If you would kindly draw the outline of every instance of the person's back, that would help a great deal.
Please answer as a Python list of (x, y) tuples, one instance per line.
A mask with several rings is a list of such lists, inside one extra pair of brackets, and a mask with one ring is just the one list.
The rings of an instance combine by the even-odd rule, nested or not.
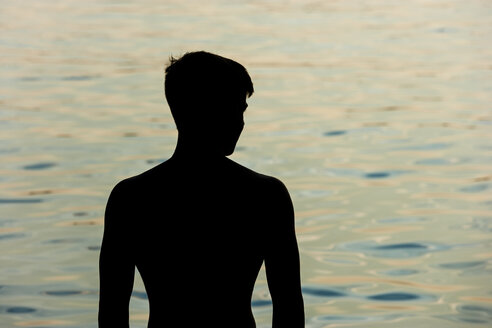
[[(299, 261), (294, 229), (293, 209), (287, 190), (279, 180), (252, 171), (226, 158), (233, 150), (242, 128), (242, 108), (241, 113), (241, 126), (230, 133), (232, 141), (225, 142), (227, 151), (219, 152), (209, 145), (218, 135), (197, 142), (198, 134), (188, 139), (194, 133), (181, 130), (177, 148), (173, 157), (150, 170), (121, 182), (113, 189), (107, 207), (105, 218), (105, 231), (101, 253), (101, 292), (99, 322), (100, 326), (120, 327), (128, 325), (128, 302), (133, 286), (134, 267), (141, 275), (149, 298), (150, 310), (149, 327), (256, 327), (251, 308), (251, 297), (255, 281), (264, 260), (266, 265), (268, 282), (274, 305), (274, 327), (304, 327), (302, 297), (300, 290)], [(227, 122), (234, 127), (234, 116)], [(226, 133), (218, 134), (222, 138)]]

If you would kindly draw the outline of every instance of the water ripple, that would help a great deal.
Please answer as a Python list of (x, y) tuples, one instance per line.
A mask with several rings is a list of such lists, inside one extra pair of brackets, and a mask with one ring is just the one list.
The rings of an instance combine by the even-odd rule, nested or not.
[(419, 160), (415, 161), (416, 166), (417, 165), (437, 165), (435, 166), (446, 165), (444, 166), (460, 164), (464, 162), (464, 160), (457, 160), (446, 158), (426, 158)]
[(42, 243), (57, 244), (61, 244), (74, 243), (78, 243), (83, 241), (83, 239), (79, 238), (61, 238), (59, 239), (53, 239), (45, 241)]
[(132, 297), (133, 297), (144, 300), (148, 300), (148, 296), (146, 292), (144, 291), (133, 291), (132, 293)]
[(469, 304), (465, 304), (463, 305), (459, 305), (458, 310), (462, 312), (467, 312), (476, 314), (486, 316), (492, 319), (492, 308), (488, 307), (481, 306)]
[(430, 150), (428, 151), (435, 150), (440, 150), (448, 148), (452, 145), (448, 143), (427, 143), (429, 144), (416, 145), (401, 147), (395, 148), (392, 150), (414, 150), (423, 151)]
[(360, 242), (356, 242), (341, 244), (337, 246), (337, 248), (360, 252), (377, 257), (390, 258), (407, 258), (418, 257), (433, 252), (447, 250), (451, 248), (450, 246), (431, 243), (410, 242), (404, 243), (398, 243), (382, 245), (372, 241), (365, 241)]
[(390, 173), (388, 172), (373, 172), (371, 173), (367, 173), (363, 176), (366, 178), (373, 179), (385, 178), (390, 176)]
[(37, 311), (37, 309), (29, 307), (21, 306), (10, 306), (12, 307), (4, 306), (0, 306), (0, 313), (22, 314), (32, 313)]
[(421, 271), (410, 269), (391, 269), (393, 270), (388, 270), (380, 273), (390, 276), (404, 276), (416, 274), (420, 272)]
[(347, 294), (340, 292), (335, 290), (317, 287), (303, 287), (302, 289), (302, 293), (308, 295), (319, 297), (340, 297), (347, 296)]
[(407, 249), (427, 249), (428, 247), (422, 244), (416, 243), (397, 243), (399, 244), (395, 244), (383, 245), (374, 247), (374, 249), (383, 250), (388, 250)]
[(1, 199), (0, 200), (0, 204), (20, 204), (35, 203), (39, 203), (43, 202), (43, 199), (35, 198), (25, 198), (7, 199), (3, 198)]
[(445, 315), (440, 315), (436, 317), (457, 322), (461, 322), (475, 324), (484, 324), (492, 322), (492, 308), (473, 304), (462, 304), (456, 307), (457, 314)]
[(328, 131), (324, 133), (323, 132), (323, 136), (329, 136), (327, 137), (338, 136), (343, 135), (347, 133), (347, 131), (343, 130), (335, 130), (331, 131)]
[(439, 264), (439, 267), (446, 269), (466, 269), (475, 267), (483, 265), (487, 262), (484, 261), (471, 261), (467, 262), (455, 262)]
[(25, 170), (41, 170), (50, 168), (55, 166), (58, 164), (51, 162), (39, 162), (41, 163), (36, 163), (28, 165), (23, 166), (22, 168)]
[(400, 292), (392, 292), (394, 293), (389, 293), (379, 294), (366, 297), (371, 300), (382, 301), (404, 301), (415, 300), (421, 298), (419, 295), (410, 293)]
[(477, 184), (469, 186), (468, 186), (461, 188), (460, 187), (460, 191), (468, 193), (476, 193), (480, 192), (485, 191), (488, 189), (489, 189), (489, 184)]
[(146, 160), (146, 163), (149, 164), (159, 164), (165, 161), (166, 159), (157, 158), (155, 159), (150, 159)]
[(75, 212), (74, 211), (73, 216), (81, 217), (79, 216), (85, 216), (89, 214), (86, 212)]
[(0, 240), (14, 239), (21, 238), (25, 237), (27, 235), (23, 233), (11, 233), (9, 234), (0, 234)]
[(45, 291), (43, 294), (51, 296), (70, 296), (77, 295), (86, 294), (85, 292), (78, 290), (59, 290), (57, 291)]
[(272, 305), (272, 301), (270, 300), (255, 300), (251, 301), (251, 306), (254, 307), (259, 307)]
[(381, 219), (377, 221), (380, 223), (418, 223), (426, 221), (430, 220), (429, 219), (425, 217), (394, 217), (396, 218)]
[(83, 81), (90, 80), (95, 78), (94, 76), (84, 75), (73, 75), (75, 76), (71, 76), (61, 77), (60, 80), (65, 81)]
[(405, 316), (409, 316), (410, 315), (394, 314), (390, 314), (386, 315), (373, 316), (351, 315), (324, 315), (318, 316), (313, 318), (313, 321), (317, 322), (330, 323), (346, 323), (344, 324), (359, 322), (384, 322), (401, 318)]

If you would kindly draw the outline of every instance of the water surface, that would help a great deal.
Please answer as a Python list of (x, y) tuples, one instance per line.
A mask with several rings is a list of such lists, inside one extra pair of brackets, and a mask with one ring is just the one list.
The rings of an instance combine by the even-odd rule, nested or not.
[[(0, 16), (0, 56), (2, 64), (0, 106), (0, 319), (1, 327), (96, 327), (98, 292), (98, 255), (102, 233), (103, 210), (110, 189), (119, 180), (152, 167), (170, 156), (176, 139), (175, 127), (162, 94), (163, 70), (169, 56), (202, 49), (232, 57), (245, 65), (251, 74), (257, 91), (249, 102), (245, 131), (232, 158), (258, 171), (279, 177), (287, 184), (295, 204), (308, 327), (486, 327), (492, 325), (492, 176), (491, 113), (492, 75), (492, 4), (488, 1), (431, 0), (427, 1), (206, 1), (28, 1), (3, 1)], [(259, 327), (268, 327), (271, 319), (271, 302), (262, 270), (251, 302)], [(137, 280), (131, 303), (132, 327), (145, 327), (148, 308), (142, 281)]]

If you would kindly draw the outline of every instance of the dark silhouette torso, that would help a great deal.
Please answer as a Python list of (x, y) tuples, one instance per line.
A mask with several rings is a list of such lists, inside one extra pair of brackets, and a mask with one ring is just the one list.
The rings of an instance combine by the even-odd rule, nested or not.
[(187, 327), (211, 324), (215, 327), (255, 327), (251, 309), (251, 296), (256, 278), (263, 261), (267, 244), (267, 236), (273, 233), (269, 218), (275, 192), (271, 192), (272, 178), (254, 172), (228, 159), (224, 158), (199, 165), (172, 159), (140, 175), (124, 181), (123, 216), (131, 251), (129, 255), (142, 276), (149, 298), (150, 310), (149, 327)]
[(149, 327), (255, 327), (251, 306), (251, 297), (258, 272), (264, 262), (269, 292), (272, 300), (272, 328), (304, 327), (304, 312), (301, 286), (299, 253), (295, 232), (295, 218), (293, 205), (286, 187), (280, 180), (259, 174), (226, 158), (233, 153), (244, 126), (244, 112), (248, 105), (246, 101), (254, 92), (251, 78), (244, 67), (233, 60), (203, 51), (186, 53), (179, 59), (170, 58), (171, 63), (166, 69), (165, 94), (178, 130), (178, 137), (175, 151), (169, 160), (139, 175), (122, 181), (114, 187), (109, 197), (105, 213), (103, 238), (99, 260), (100, 285), (98, 322), (100, 328), (129, 327), (129, 303), (132, 293), (136, 267), (141, 274), (149, 299), (150, 310)]

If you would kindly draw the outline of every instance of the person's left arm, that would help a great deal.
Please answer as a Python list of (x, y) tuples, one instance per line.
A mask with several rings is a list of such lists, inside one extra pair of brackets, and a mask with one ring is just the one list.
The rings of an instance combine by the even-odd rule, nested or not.
[(289, 194), (284, 184), (275, 178), (275, 187), (270, 194), (270, 199), (272, 211), (269, 215), (272, 221), (270, 230), (270, 236), (268, 236), (268, 245), (265, 257), (265, 264), (268, 287), (272, 298), (273, 311), (272, 328), (292, 327), (301, 328), (305, 327), (305, 318), (304, 307), (301, 284), (299, 251), (295, 231), (295, 222), (293, 205)]
[(129, 303), (133, 287), (135, 270), (135, 266), (129, 245), (127, 221), (128, 212), (123, 209), (126, 204), (123, 191), (120, 183), (112, 191), (106, 207), (104, 222), (104, 232), (99, 262), (100, 292), (98, 322), (100, 328), (107, 327), (129, 327)]

